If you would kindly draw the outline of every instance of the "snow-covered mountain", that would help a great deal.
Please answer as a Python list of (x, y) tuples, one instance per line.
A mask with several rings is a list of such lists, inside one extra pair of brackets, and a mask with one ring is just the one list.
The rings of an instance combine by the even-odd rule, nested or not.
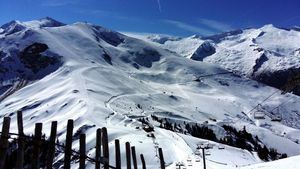
[[(219, 65), (226, 69), (251, 78), (272, 86), (279, 88), (283, 87), (289, 79), (292, 76), (300, 73), (300, 32), (297, 27), (290, 29), (277, 28), (272, 25), (267, 25), (257, 29), (253, 28), (249, 29), (232, 31), (208, 37), (203, 37), (195, 36), (184, 38), (174, 38), (165, 39), (168, 37), (162, 36), (156, 37), (156, 41), (153, 40), (153, 35), (147, 36), (139, 36), (140, 38), (157, 43), (161, 47), (175, 52), (185, 57), (206, 62), (218, 64)], [(295, 94), (300, 94), (299, 86), (293, 90)], [(162, 41), (157, 40), (159, 37), (166, 40)]]
[[(255, 164), (263, 162), (254, 150), (250, 151), (231, 146), (221, 144), (221, 140), (228, 137), (238, 139), (231, 133), (222, 126), (229, 125), (239, 131), (247, 130), (256, 139), (253, 143), (275, 149), (281, 154), (285, 153), (289, 156), (300, 155), (300, 111), (300, 98), (292, 94), (283, 94), (278, 90), (249, 79), (238, 76), (217, 65), (204, 62), (199, 62), (182, 56), (191, 56), (195, 53), (202, 53), (208, 49), (212, 49), (216, 44), (208, 42), (204, 44), (199, 41), (199, 37), (191, 37), (182, 40), (194, 41), (195, 47), (198, 43), (202, 49), (196, 48), (193, 52), (192, 45), (186, 45), (184, 51), (170, 51), (154, 42), (149, 42), (124, 35), (96, 25), (85, 23), (63, 24), (50, 18), (46, 18), (41, 20), (26, 22), (13, 21), (1, 27), (0, 40), (0, 56), (1, 60), (0, 69), (0, 101), (1, 117), (9, 115), (12, 119), (12, 132), (17, 130), (16, 117), (16, 111), (23, 110), (25, 133), (33, 132), (35, 122), (43, 122), (44, 126), (43, 131), (49, 136), (50, 124), (53, 120), (58, 121), (59, 141), (65, 141), (65, 129), (68, 119), (74, 119), (75, 125), (75, 132), (85, 132), (87, 136), (87, 146), (88, 154), (94, 155), (95, 132), (98, 127), (107, 127), (111, 147), (114, 139), (119, 138), (122, 144), (129, 140), (135, 146), (138, 154), (144, 153), (148, 168), (157, 168), (159, 162), (156, 153), (156, 146), (163, 148), (167, 168), (174, 168), (177, 162), (184, 162), (188, 168), (198, 168), (202, 166), (198, 159), (202, 158), (195, 153), (197, 144), (210, 142), (214, 148), (209, 150), (211, 155), (207, 157), (208, 168), (232, 168)], [(207, 127), (215, 133), (216, 137), (213, 141), (197, 138), (187, 129), (186, 124), (191, 125), (195, 124)], [(256, 110), (252, 109), (261, 103), (266, 115), (266, 119), (258, 120), (254, 118)], [(160, 119), (177, 126), (173, 131), (161, 128)], [(168, 38), (159, 42), (164, 44), (179, 41), (175, 37), (173, 41)], [(277, 115), (282, 115), (282, 122), (271, 121)], [(144, 129), (145, 123), (155, 130), (150, 132)], [(268, 99), (264, 100), (270, 93), (275, 93)], [(74, 141), (75, 145), (78, 149), (78, 141)], [(124, 158), (124, 146), (121, 150)], [(143, 125), (141, 119), (147, 120)], [(277, 106), (279, 111), (273, 111)], [(252, 143), (246, 143), (252, 148)], [(72, 164), (75, 169), (78, 164)], [(57, 159), (63, 158), (59, 155)]]

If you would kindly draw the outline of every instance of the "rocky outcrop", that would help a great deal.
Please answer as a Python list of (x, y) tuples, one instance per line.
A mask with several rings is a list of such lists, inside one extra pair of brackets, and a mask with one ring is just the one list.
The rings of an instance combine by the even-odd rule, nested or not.
[(199, 61), (203, 61), (204, 58), (208, 56), (213, 55), (216, 51), (215, 47), (210, 43), (210, 42), (206, 41), (199, 46), (199, 47), (194, 53), (191, 57), (191, 59)]

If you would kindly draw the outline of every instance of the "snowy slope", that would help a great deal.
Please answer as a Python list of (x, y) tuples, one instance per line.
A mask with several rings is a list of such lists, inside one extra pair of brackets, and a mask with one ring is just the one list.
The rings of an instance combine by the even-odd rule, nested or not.
[(163, 48), (174, 52), (188, 58), (191, 58), (194, 53), (195, 53), (197, 49), (204, 41), (199, 36), (195, 35), (190, 37), (184, 38), (174, 37), (166, 35), (159, 35), (145, 34), (131, 33), (125, 32), (126, 35), (147, 41), (151, 43), (152, 41), (154, 45), (157, 45)]
[[(159, 163), (156, 154), (156, 145), (163, 148), (167, 164), (171, 169), (176, 162), (183, 161), (187, 164), (187, 159), (192, 158), (193, 165), (186, 168), (199, 168), (202, 164), (195, 161), (197, 157), (194, 153), (197, 144), (207, 141), (169, 131), (159, 128), (157, 123), (153, 121), (155, 138), (146, 136), (148, 133), (141, 129), (142, 125), (136, 118), (147, 117), (153, 114), (177, 121), (184, 121), (202, 123), (207, 121), (221, 137), (224, 131), (219, 127), (224, 124), (230, 124), (238, 128), (245, 126), (269, 147), (277, 149), (281, 153), (286, 153), (291, 156), (300, 154), (300, 145), (294, 142), (300, 139), (300, 104), (300, 97), (290, 94), (281, 95), (278, 90), (232, 74), (220, 67), (212, 64), (194, 61), (164, 49), (152, 43), (130, 37), (95, 25), (84, 23), (76, 23), (68, 25), (61, 24), (49, 18), (37, 21), (23, 22), (16, 21), (2, 26), (3, 31), (0, 36), (1, 63), (0, 68), (6, 71), (0, 72), (1, 90), (0, 115), (12, 117), (12, 132), (17, 130), (16, 117), (16, 110), (22, 110), (24, 114), (25, 133), (32, 133), (35, 122), (43, 122), (44, 126), (43, 131), (48, 135), (51, 121), (58, 120), (59, 141), (65, 141), (65, 129), (68, 119), (75, 119), (75, 132), (83, 126), (88, 126), (86, 130), (89, 154), (93, 155), (95, 142), (94, 136), (97, 128), (104, 126), (108, 128), (110, 145), (113, 149), (113, 140), (117, 138), (123, 143), (129, 140), (137, 149), (137, 153), (144, 153), (149, 168), (157, 168)], [(227, 146), (223, 151), (217, 148), (212, 149), (208, 162), (209, 168), (229, 168), (262, 162), (255, 153)], [(258, 123), (253, 117), (253, 111), (249, 112), (252, 108), (262, 101), (272, 92), (277, 92), (273, 97), (264, 102), (263, 106), (268, 111), (281, 104), (279, 113), (283, 115), (282, 123), (271, 121), (270, 116)], [(38, 61), (43, 61), (43, 68), (27, 63), (24, 57), (28, 59), (27, 55), (36, 57)], [(197, 79), (200, 75), (216, 74), (225, 72), (229, 73)], [(73, 143), (78, 147), (78, 140)], [(222, 158), (228, 156), (227, 160)], [(281, 142), (285, 147), (281, 147)]]
[[(300, 66), (300, 32), (296, 29), (283, 29), (277, 28), (272, 25), (266, 25), (257, 29), (251, 28), (253, 29), (238, 30), (211, 36), (209, 37), (191, 37), (166, 40), (162, 43), (156, 44), (161, 47), (175, 52), (185, 57), (216, 64), (221, 66), (226, 69), (251, 78), (275, 87), (279, 88), (283, 87), (291, 74), (290, 70), (293, 70), (296, 74), (300, 72), (299, 64)], [(138, 37), (146, 40), (156, 42), (147, 36), (142, 37)], [(293, 91), (299, 95), (300, 93), (300, 86)], [(207, 47), (203, 49), (204, 44), (209, 44), (207, 49)]]
[[(212, 62), (217, 63), (227, 68), (240, 71), (246, 74), (251, 73), (258, 73), (263, 71), (267, 71), (274, 72), (279, 70), (283, 70), (293, 68), (299, 68), (300, 62), (300, 56), (298, 51), (300, 47), (300, 32), (292, 30), (286, 30), (277, 28), (272, 25), (267, 25), (263, 27), (258, 29), (248, 29), (244, 30), (241, 34), (236, 35), (228, 36), (219, 40), (218, 47), (220, 48), (218, 52), (207, 59), (208, 62)], [(260, 62), (257, 62), (264, 53), (266, 59)], [(226, 58), (230, 59), (233, 63), (226, 62)], [(243, 65), (244, 69), (241, 67), (234, 67), (233, 65), (237, 66), (239, 65)], [(220, 55), (228, 54), (228, 58)], [(233, 52), (237, 54), (229, 54)]]
[(254, 169), (258, 168), (263, 169), (275, 169), (273, 168), (280, 169), (287, 169), (285, 168), (292, 169), (298, 169), (299, 167), (300, 161), (299, 163), (300, 159), (299, 155), (294, 157), (291, 157), (289, 158), (276, 161), (272, 162), (258, 164), (245, 167), (242, 167), (242, 169)]

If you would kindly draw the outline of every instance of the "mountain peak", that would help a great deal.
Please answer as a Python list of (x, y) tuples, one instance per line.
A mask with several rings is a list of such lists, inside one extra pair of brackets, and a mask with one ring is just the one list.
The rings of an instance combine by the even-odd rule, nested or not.
[(46, 18), (42, 18), (38, 20), (36, 20), (24, 22), (24, 26), (25, 25), (29, 27), (58, 27), (67, 25), (54, 19), (49, 17), (44, 17)]
[(21, 24), (21, 22), (17, 20), (13, 20), (9, 22), (2, 25), (1, 28), (5, 30), (6, 29), (12, 26), (13, 25)]
[(19, 32), (28, 28), (36, 28), (51, 27), (55, 27), (64, 26), (65, 24), (55, 20), (49, 17), (47, 17), (37, 20), (35, 20), (23, 22), (17, 21), (19, 20), (14, 20), (9, 22), (5, 24), (0, 27), (1, 29), (1, 34), (3, 34), (3, 33), (7, 35), (17, 33), (15, 32)]
[(202, 37), (200, 35), (196, 34), (189, 37), (192, 39), (201, 39)]
[(281, 30), (288, 30), (285, 28), (279, 28), (275, 26), (272, 24), (267, 24), (262, 27), (258, 29), (261, 29), (259, 30), (266, 31), (271, 31), (283, 29)]
[(26, 28), (20, 21), (14, 20), (12, 21), (7, 23), (1, 26), (2, 32), (1, 30), (1, 34), (4, 33), (7, 35), (15, 33), (25, 29)]

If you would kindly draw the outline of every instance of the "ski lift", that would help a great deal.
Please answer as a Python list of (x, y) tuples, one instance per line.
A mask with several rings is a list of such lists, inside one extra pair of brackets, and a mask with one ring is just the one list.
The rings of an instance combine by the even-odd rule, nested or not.
[(254, 119), (260, 120), (261, 119), (265, 119), (265, 115), (264, 110), (263, 110), (261, 105), (259, 104), (256, 111), (254, 113)]
[(187, 165), (190, 166), (192, 166), (192, 160), (189, 156), (187, 160)]
[(201, 153), (198, 148), (195, 152), (195, 155), (199, 155), (197, 156), (201, 155)]
[(210, 156), (211, 154), (210, 150), (209, 152), (208, 150), (205, 154), (206, 156)]
[(211, 154), (211, 150), (207, 149), (206, 149), (204, 153), (205, 153), (206, 156), (210, 156)]
[(187, 162), (192, 162), (192, 160), (189, 156), (187, 159)]
[(221, 144), (219, 144), (218, 147), (218, 149), (222, 150), (225, 149), (225, 146)]
[(281, 122), (282, 120), (282, 116), (280, 115), (276, 115), (272, 116), (271, 122), (272, 121), (277, 122)]
[(185, 169), (185, 166), (183, 162), (177, 162), (176, 165), (176, 169)]
[(199, 150), (203, 148), (204, 147), (204, 143), (198, 143), (197, 146), (197, 148), (195, 149)]
[(215, 145), (208, 143), (205, 148), (208, 149), (213, 149), (213, 146)]
[(279, 107), (278, 107), (273, 111), (270, 113), (272, 114), (271, 121), (275, 121), (278, 122), (282, 121), (282, 116), (279, 110)]
[(195, 162), (200, 162), (201, 161), (199, 157), (198, 156), (195, 160)]

